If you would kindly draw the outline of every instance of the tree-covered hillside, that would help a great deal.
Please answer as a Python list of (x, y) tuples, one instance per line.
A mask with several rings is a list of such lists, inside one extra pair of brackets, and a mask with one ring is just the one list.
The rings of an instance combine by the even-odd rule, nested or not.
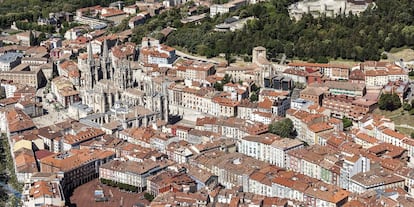
[(370, 8), (359, 17), (351, 14), (347, 16), (339, 16), (335, 18), (329, 18), (323, 17), (316, 19), (309, 15), (296, 22), (290, 20), (286, 7), (293, 2), (289, 0), (272, 0), (265, 3), (247, 6), (234, 13), (225, 15), (226, 17), (236, 15), (243, 17), (253, 16), (258, 19), (249, 22), (243, 30), (223, 33), (213, 31), (215, 20), (211, 18), (200, 25), (183, 26), (169, 36), (166, 42), (172, 46), (176, 45), (187, 49), (191, 52), (213, 57), (221, 53), (250, 54), (253, 47), (261, 45), (269, 49), (271, 58), (280, 53), (284, 53), (289, 57), (298, 57), (305, 60), (321, 62), (326, 62), (328, 58), (334, 58), (353, 59), (358, 61), (369, 60), (379, 60), (383, 51), (388, 51), (393, 47), (414, 46), (414, 2), (410, 0), (376, 0), (377, 8)]
[[(117, 0), (2, 0), (0, 4), (0, 28), (4, 28), (9, 27), (12, 23), (14, 21), (22, 20), (37, 21), (38, 17), (47, 17), (50, 12), (56, 12), (61, 11), (74, 12), (76, 9), (89, 6), (98, 5), (102, 5), (104, 6), (116, 1)], [(128, 4), (132, 4), (136, 1), (132, 0), (126, 0), (125, 3)]]
[[(152, 19), (145, 24), (134, 29), (134, 41), (139, 42), (143, 36), (151, 35), (159, 38), (163, 37), (156, 32), (168, 26), (178, 28), (165, 40), (168, 45), (181, 47), (191, 52), (209, 57), (216, 56), (221, 53), (240, 55), (250, 54), (253, 47), (260, 45), (267, 48), (271, 59), (281, 53), (285, 53), (290, 58), (295, 57), (305, 60), (319, 62), (326, 62), (330, 58), (352, 59), (359, 61), (380, 59), (382, 52), (387, 51), (394, 47), (414, 46), (414, 2), (410, 0), (375, 0), (376, 7), (370, 8), (361, 15), (357, 16), (350, 14), (346, 16), (338, 16), (334, 18), (323, 17), (316, 19), (309, 15), (296, 22), (289, 18), (287, 7), (298, 0), (269, 0), (269, 1), (253, 5), (246, 6), (232, 13), (213, 18), (207, 18), (200, 25), (190, 24), (182, 25), (180, 19), (187, 15), (186, 10), (191, 3), (187, 3), (182, 9), (172, 9)], [(116, 0), (4, 0), (0, 5), (0, 28), (8, 28), (13, 21), (22, 20), (36, 21), (39, 16), (46, 17), (50, 12), (63, 11), (73, 11), (77, 8), (99, 4), (104, 6)], [(214, 32), (215, 24), (223, 23), (224, 19), (235, 15), (245, 17), (253, 16), (257, 19), (249, 21), (244, 29), (233, 32)], [(125, 0), (126, 5), (133, 4), (135, 0)]]

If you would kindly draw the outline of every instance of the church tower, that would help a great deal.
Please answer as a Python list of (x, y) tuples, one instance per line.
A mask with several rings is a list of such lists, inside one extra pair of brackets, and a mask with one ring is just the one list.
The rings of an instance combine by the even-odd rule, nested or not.
[(99, 75), (95, 73), (97, 72), (96, 70), (95, 61), (93, 55), (92, 46), (91, 42), (89, 42), (87, 48), (87, 67), (89, 70), (89, 74), (86, 74), (91, 76), (87, 78), (87, 80), (86, 84), (88, 89), (93, 89), (95, 84), (97, 80), (97, 75)]
[(116, 68), (113, 79), (115, 84), (118, 88), (123, 90), (127, 88), (131, 88), (132, 86), (132, 72), (129, 61), (125, 59), (119, 61), (118, 68)]
[(101, 63), (101, 68), (103, 75), (102, 79), (107, 79), (114, 78), (110, 76), (113, 75), (110, 73), (111, 69), (111, 61), (109, 56), (109, 52), (107, 40), (105, 38), (102, 52)]

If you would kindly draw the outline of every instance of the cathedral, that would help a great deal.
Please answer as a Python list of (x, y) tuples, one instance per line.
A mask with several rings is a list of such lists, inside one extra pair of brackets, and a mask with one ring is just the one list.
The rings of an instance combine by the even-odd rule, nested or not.
[(92, 46), (89, 42), (87, 49), (87, 53), (80, 56), (78, 60), (78, 64), (81, 74), (80, 94), (81, 94), (82, 103), (91, 107), (94, 112), (108, 112), (114, 103), (120, 101), (122, 91), (132, 87), (133, 78), (132, 75), (132, 70), (130, 66), (130, 60), (123, 58), (122, 59), (114, 58), (114, 54), (108, 50), (107, 40), (105, 41), (101, 55), (94, 55), (92, 51)]
[(79, 90), (82, 103), (90, 107), (94, 113), (114, 113), (114, 111), (118, 111), (122, 113), (123, 111), (119, 109), (119, 106), (124, 106), (123, 110), (127, 113), (135, 107), (143, 107), (152, 111), (157, 114), (158, 118), (168, 121), (168, 109), (166, 97), (158, 91), (153, 89), (153, 84), (151, 79), (145, 79), (142, 77), (134, 77), (134, 70), (142, 70), (139, 68), (132, 68), (131, 65), (140, 65), (135, 62), (138, 58), (138, 53), (135, 44), (131, 43), (127, 43), (120, 45), (116, 45), (109, 50), (107, 42), (105, 39), (101, 54), (94, 54), (92, 51), (92, 46), (90, 42), (87, 47), (87, 53), (79, 56), (78, 61), (78, 66), (81, 74), (81, 78)]

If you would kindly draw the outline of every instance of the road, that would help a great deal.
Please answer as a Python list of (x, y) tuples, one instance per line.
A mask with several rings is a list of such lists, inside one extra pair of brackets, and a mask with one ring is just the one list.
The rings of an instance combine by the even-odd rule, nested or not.
[(409, 128), (410, 129), (414, 130), (414, 127), (406, 124), (403, 124), (399, 125), (395, 125), (395, 127)]
[(176, 55), (181, 57), (189, 59), (196, 60), (204, 62), (207, 62), (215, 64), (219, 64), (219, 62), (209, 59), (198, 57), (191, 55), (185, 53), (180, 51), (176, 50)]
[(414, 98), (414, 93), (413, 95), (414, 89), (414, 83), (410, 81), (409, 87), (408, 90), (409, 90), (407, 95), (406, 100), (409, 102), (407, 103), (411, 103), (411, 102)]
[(4, 189), (5, 191), (6, 189), (6, 192), (13, 194), (17, 197), (19, 198), (21, 197), (21, 193), (13, 188), (11, 185), (7, 184), (3, 183), (5, 182), (0, 181), (0, 187)]

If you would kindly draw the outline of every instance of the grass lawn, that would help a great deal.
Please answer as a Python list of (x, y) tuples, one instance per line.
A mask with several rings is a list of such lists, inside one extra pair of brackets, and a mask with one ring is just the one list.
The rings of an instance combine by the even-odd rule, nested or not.
[[(406, 124), (414, 127), (414, 115), (409, 115), (408, 111), (405, 111), (401, 108), (394, 111), (385, 111), (377, 109), (372, 113), (377, 114), (379, 114), (391, 119), (397, 125)], [(406, 128), (400, 127), (396, 127), (399, 131), (410, 136), (411, 132), (414, 132), (414, 130)]]
[(391, 48), (390, 53), (397, 53), (402, 51), (406, 49), (409, 49), (409, 47), (405, 46), (403, 47), (397, 48), (393, 47), (395, 48)]
[(401, 127), (395, 127), (398, 131), (409, 136), (411, 136), (411, 133), (414, 133), (414, 130), (412, 129)]
[(402, 59), (405, 61), (409, 61), (413, 59), (414, 54), (414, 50), (410, 48), (404, 47), (400, 48), (395, 48), (391, 49), (390, 54), (388, 60), (391, 61), (399, 61), (397, 60)]

